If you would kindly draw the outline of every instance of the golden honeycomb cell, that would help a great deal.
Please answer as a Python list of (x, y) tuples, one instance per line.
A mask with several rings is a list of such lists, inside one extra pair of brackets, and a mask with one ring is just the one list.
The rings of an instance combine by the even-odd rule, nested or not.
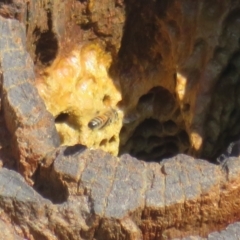
[[(123, 112), (116, 107), (121, 98), (121, 93), (118, 82), (113, 79), (107, 74), (112, 61), (111, 55), (105, 52), (99, 43), (89, 43), (74, 48), (70, 53), (63, 55), (59, 54), (50, 67), (46, 68), (37, 81), (37, 87), (40, 94), (44, 100), (48, 110), (52, 113), (56, 120), (56, 127), (60, 135), (63, 145), (73, 145), (78, 143), (95, 148), (100, 148), (115, 155), (118, 153), (119, 141), (119, 134), (122, 124)], [(117, 113), (117, 119), (101, 129), (91, 129), (88, 125), (91, 120), (103, 114), (113, 108)]]

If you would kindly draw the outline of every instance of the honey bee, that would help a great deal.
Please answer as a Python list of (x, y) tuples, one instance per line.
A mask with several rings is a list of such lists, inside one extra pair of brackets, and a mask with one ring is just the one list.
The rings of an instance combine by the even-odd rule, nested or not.
[(94, 118), (88, 123), (88, 127), (93, 130), (100, 129), (104, 128), (105, 127), (116, 121), (118, 116), (117, 111), (113, 109), (112, 109), (105, 112), (101, 115), (99, 115)]

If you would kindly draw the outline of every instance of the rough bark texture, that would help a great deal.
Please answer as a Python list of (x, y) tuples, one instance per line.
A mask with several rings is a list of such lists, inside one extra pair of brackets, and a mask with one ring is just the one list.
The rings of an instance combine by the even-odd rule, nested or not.
[[(219, 2), (203, 0), (192, 2), (187, 0), (177, 1), (122, 1), (106, 0), (100, 3), (96, 1), (70, 1), (31, 1), (22, 5), (21, 12), (17, 7), (15, 15), (25, 24), (27, 32), (27, 49), (35, 63), (38, 77), (44, 82), (49, 78), (58, 83), (57, 74), (46, 71), (46, 66), (51, 66), (54, 60), (65, 59), (81, 44), (85, 44), (96, 41), (102, 44), (106, 52), (112, 55), (112, 63), (108, 74), (121, 92), (122, 98), (121, 102), (114, 101), (110, 106), (123, 111), (124, 117), (122, 126), (113, 137), (120, 139), (120, 153), (129, 152), (134, 156), (146, 160), (157, 160), (172, 156), (178, 153), (184, 153), (214, 161), (229, 144), (239, 138), (240, 131), (238, 123), (240, 114), (238, 97), (239, 87), (238, 74), (239, 58), (238, 1), (223, 0)], [(63, 112), (59, 110), (58, 114), (69, 113), (68, 119), (62, 119), (63, 128), (73, 122), (73, 129), (84, 128), (86, 119), (81, 120), (82, 114), (78, 115), (76, 109), (72, 113), (67, 105)], [(112, 153), (111, 143), (104, 144), (112, 139), (110, 135), (104, 136), (97, 146), (107, 150)], [(59, 74), (65, 77), (67, 87), (72, 72), (65, 76), (65, 70), (63, 66), (59, 66)], [(50, 94), (45, 104), (57, 102), (55, 98)], [(64, 134), (74, 137), (72, 128)], [(57, 114), (53, 109), (47, 108), (56, 118)], [(96, 136), (87, 136), (84, 138), (96, 138)], [(97, 110), (93, 109), (92, 115), (96, 114)], [(81, 137), (77, 135), (75, 143), (80, 143), (76, 140)], [(95, 90), (91, 89), (93, 95), (95, 97)], [(104, 106), (99, 106), (99, 110), (103, 110)], [(81, 76), (86, 74), (83, 69)], [(11, 10), (15, 4), (11, 3)], [(72, 89), (78, 87), (73, 84)], [(84, 130), (80, 134), (85, 135)], [(72, 97), (70, 92), (68, 98)]]
[[(70, 1), (30, 1), (25, 4), (18, 1), (0, 2), (0, 77), (1, 83), (0, 140), (0, 155), (1, 165), (18, 170), (23, 176), (15, 171), (4, 168), (0, 168), (0, 239), (74, 239), (179, 239), (239, 239), (240, 202), (239, 198), (240, 186), (239, 142), (231, 143), (227, 150), (219, 159), (224, 161), (220, 166), (182, 154), (166, 159), (164, 157), (180, 151), (202, 156), (214, 161), (226, 146), (239, 135), (238, 78), (239, 3), (235, 1), (195, 1), (143, 1), (107, 1), (101, 2), (68, 0)], [(100, 39), (114, 58), (110, 73), (120, 81), (123, 99), (119, 105), (130, 122), (124, 125), (121, 134), (122, 152), (128, 152), (143, 159), (152, 160), (165, 159), (160, 162), (144, 162), (126, 154), (115, 158), (102, 150), (92, 150), (80, 145), (59, 147), (59, 139), (54, 124), (54, 118), (47, 110), (34, 85), (35, 76), (33, 63), (30, 57), (34, 60), (37, 74), (54, 61), (55, 57), (71, 50), (78, 41), (89, 41), (95, 38)], [(156, 129), (165, 132), (164, 137), (156, 135)], [(143, 143), (136, 147), (138, 139), (143, 139)], [(26, 180), (34, 186), (27, 185)], [(26, 35), (28, 53), (26, 50)]]
[(25, 38), (23, 26), (16, 20), (5, 20), (1, 17), (0, 27), (1, 31), (0, 44), (0, 60), (2, 76), (1, 92), (2, 96), (1, 102), (2, 110), (7, 128), (11, 136), (12, 148), (13, 153), (18, 162), (20, 172), (28, 179), (30, 178), (35, 171), (38, 163), (48, 151), (50, 151), (59, 145), (59, 138), (54, 125), (53, 117), (45, 110), (45, 106), (36, 89), (34, 86), (34, 80), (35, 78), (33, 64), (31, 59), (25, 48)]
[[(206, 236), (210, 231), (219, 230), (229, 223), (239, 219), (239, 171), (239, 158), (230, 158), (225, 164), (225, 169), (202, 160), (195, 161), (193, 158), (182, 155), (166, 160), (160, 164), (154, 163), (146, 163), (125, 155), (118, 159), (100, 150), (89, 150), (80, 145), (72, 147), (62, 147), (49, 154), (43, 161), (35, 176), (35, 188), (45, 199), (24, 182), (23, 178), (15, 172), (4, 168), (0, 170), (1, 196), (0, 205), (2, 209), (2, 217), (6, 222), (11, 219), (13, 226), (22, 231), (19, 235), (31, 239), (170, 239), (192, 235)], [(209, 234), (209, 239), (216, 239), (228, 235), (237, 239), (239, 224), (234, 224), (222, 232)]]

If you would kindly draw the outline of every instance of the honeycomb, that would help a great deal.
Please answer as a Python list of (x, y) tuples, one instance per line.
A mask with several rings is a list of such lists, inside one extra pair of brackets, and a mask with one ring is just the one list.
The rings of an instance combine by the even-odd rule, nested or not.
[[(107, 5), (92, 5), (84, 4), (74, 10), (77, 21), (79, 32), (61, 42), (57, 33), (50, 43), (44, 45), (41, 36), (36, 48), (36, 54), (41, 63), (47, 62), (41, 58), (50, 60), (55, 59), (53, 63), (42, 72), (37, 82), (37, 87), (46, 104), (49, 111), (54, 115), (57, 129), (62, 139), (62, 144), (69, 145), (80, 143), (93, 148), (100, 148), (115, 155), (128, 153), (141, 159), (150, 160), (157, 160), (179, 153), (185, 153), (195, 157), (214, 161), (231, 142), (239, 139), (240, 133), (239, 121), (240, 117), (239, 104), (239, 61), (240, 13), (238, 0), (230, 4), (226, 1), (222, 1), (217, 4), (213, 1), (193, 2), (182, 4), (177, 1), (170, 4), (160, 1), (151, 1), (147, 3), (127, 1), (121, 4), (114, 4), (108, 9)], [(70, 48), (80, 41), (88, 42), (77, 46), (67, 54), (62, 53), (71, 39)], [(96, 38), (100, 42), (91, 42)], [(102, 127), (93, 127), (95, 123)], [(59, 49), (59, 53), (55, 58), (55, 54)], [(115, 111), (117, 116), (115, 120)]]
[[(55, 124), (63, 145), (72, 145), (79, 143), (94, 148), (100, 148), (114, 155), (117, 155), (119, 143), (119, 133), (122, 126), (122, 120), (123, 116), (122, 111), (115, 107), (121, 99), (121, 93), (118, 83), (109, 77), (108, 72), (112, 59), (110, 54), (106, 53), (103, 48), (99, 43), (90, 43), (84, 45), (78, 46), (69, 53), (64, 56), (60, 55), (56, 58), (54, 62), (41, 73), (36, 83), (39, 93), (44, 100), (48, 111), (52, 113), (55, 118)], [(111, 121), (111, 125), (106, 123), (104, 127), (96, 129), (89, 128), (89, 123), (96, 118), (99, 118), (103, 121)], [(110, 111), (116, 111), (117, 119), (109, 119), (113, 114), (108, 115), (107, 119), (103, 117)]]
[[(125, 153), (129, 153), (133, 156), (148, 161), (159, 161), (165, 158), (171, 157), (180, 152), (187, 153), (189, 149), (189, 138), (187, 133), (185, 130), (185, 126), (176, 100), (172, 94), (166, 89), (162, 87), (154, 87), (147, 93), (140, 97), (135, 109), (134, 112), (130, 113), (124, 117), (125, 123), (121, 129), (120, 138), (121, 139), (120, 154)], [(129, 118), (135, 114), (136, 119)]]
[(36, 84), (39, 92), (46, 104), (48, 110), (52, 113), (55, 118), (55, 124), (58, 132), (61, 138), (62, 145), (74, 145), (78, 143), (88, 146), (90, 148), (100, 148), (114, 155), (121, 154), (127, 152), (141, 159), (148, 160), (160, 160), (161, 158), (171, 156), (179, 152), (187, 152), (189, 145), (188, 135), (184, 130), (184, 124), (175, 98), (168, 90), (163, 87), (154, 87), (140, 97), (135, 108), (126, 111), (127, 107), (121, 104), (122, 96), (119, 83), (109, 75), (109, 69), (112, 62), (111, 55), (104, 51), (103, 46), (95, 42), (79, 46), (64, 56), (59, 55), (52, 64), (43, 71), (38, 79)]

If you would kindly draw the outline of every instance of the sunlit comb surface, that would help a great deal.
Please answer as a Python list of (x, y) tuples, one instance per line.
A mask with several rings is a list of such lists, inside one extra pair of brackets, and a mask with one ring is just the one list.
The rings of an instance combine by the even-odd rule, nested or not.
[[(112, 60), (110, 55), (102, 50), (102, 46), (96, 43), (81, 45), (68, 54), (63, 56), (59, 55), (50, 67), (46, 68), (37, 82), (38, 89), (46, 104), (48, 109), (54, 116), (57, 129), (61, 137), (62, 144), (67, 145), (73, 145), (77, 143), (83, 144), (89, 147), (100, 148), (115, 155), (118, 153), (119, 143), (119, 134), (122, 124), (122, 115), (121, 111), (117, 111), (117, 103), (121, 100), (121, 96), (118, 82), (110, 78), (108, 74), (109, 69)], [(100, 129), (102, 131), (92, 131), (94, 130)]]

